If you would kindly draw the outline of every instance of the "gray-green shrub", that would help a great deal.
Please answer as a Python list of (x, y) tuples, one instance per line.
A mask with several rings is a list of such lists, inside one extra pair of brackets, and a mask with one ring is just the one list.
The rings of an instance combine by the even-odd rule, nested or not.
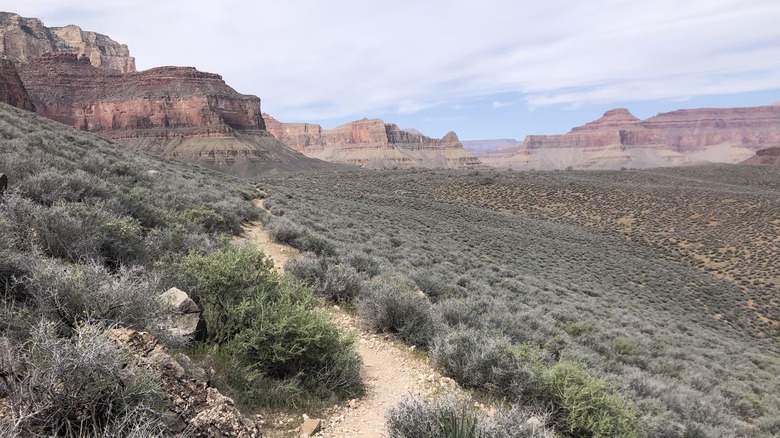
[(161, 435), (163, 429), (161, 418), (166, 402), (166, 395), (160, 386), (159, 377), (136, 362), (130, 353), (121, 349), (108, 338), (106, 329), (86, 322), (76, 326), (72, 337), (62, 337), (60, 329), (55, 324), (42, 321), (30, 331), (30, 340), (13, 348), (0, 348), (0, 375), (13, 408), (7, 415), (0, 417), (0, 429), (9, 432), (9, 436), (134, 436), (146, 432), (150, 436)]
[(436, 325), (432, 313), (431, 303), (424, 297), (416, 292), (410, 283), (393, 276), (378, 276), (365, 284), (365, 292), (358, 301), (358, 312), (364, 324), (372, 331), (393, 333), (406, 342), (427, 349), (436, 333)]

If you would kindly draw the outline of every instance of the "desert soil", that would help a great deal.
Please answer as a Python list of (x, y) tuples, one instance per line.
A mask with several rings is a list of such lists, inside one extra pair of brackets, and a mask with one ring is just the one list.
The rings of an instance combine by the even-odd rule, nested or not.
[[(452, 394), (462, 394), (460, 389), (453, 380), (442, 376), (434, 370), (425, 357), (387, 335), (371, 333), (362, 328), (356, 317), (335, 306), (327, 310), (344, 333), (356, 336), (356, 348), (363, 360), (362, 377), (366, 387), (365, 396), (330, 408), (322, 420), (322, 429), (315, 436), (327, 438), (374, 438), (388, 436), (384, 418), (387, 410), (404, 399), (413, 395), (429, 398)], [(260, 223), (251, 223), (244, 227), (245, 237), (256, 243), (273, 260), (275, 269), (281, 272), (286, 261), (301, 254), (296, 249), (273, 242), (268, 234)], [(254, 200), (256, 205), (263, 207), (262, 200)]]

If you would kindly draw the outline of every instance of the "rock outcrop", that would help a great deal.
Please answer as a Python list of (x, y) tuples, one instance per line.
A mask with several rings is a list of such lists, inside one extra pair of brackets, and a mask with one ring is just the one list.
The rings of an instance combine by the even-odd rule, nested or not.
[(147, 334), (128, 329), (120, 328), (112, 330), (110, 337), (118, 346), (128, 349), (142, 365), (159, 374), (161, 378), (160, 384), (169, 396), (168, 412), (165, 417), (168, 436), (205, 437), (230, 437), (253, 438), (262, 435), (253, 421), (246, 417), (237, 409), (233, 400), (223, 395), (208, 382), (209, 372), (193, 364), (190, 358), (183, 354), (178, 354), (174, 357), (155, 339)]
[(191, 67), (161, 67), (139, 72), (119, 73), (96, 67), (86, 58), (73, 54), (50, 54), (33, 59), (20, 67), (20, 75), (39, 114), (79, 129), (91, 131), (141, 150), (181, 160), (204, 164), (243, 176), (250, 176), (282, 170), (298, 170), (329, 167), (326, 163), (310, 159), (284, 146), (266, 131), (260, 108), (260, 99), (255, 96), (240, 94), (226, 84), (219, 75), (201, 72)]
[(30, 111), (35, 111), (35, 107), (30, 99), (26, 89), (22, 81), (19, 76), (15, 66), (10, 60), (4, 59), (0, 59), (0, 101), (7, 104)]
[(744, 108), (706, 109), (679, 110), (661, 114), (641, 121), (623, 108), (607, 111), (599, 120), (574, 128), (564, 135), (528, 135), (521, 145), (479, 157), (487, 164), (496, 167), (549, 169), (574, 168), (603, 168), (672, 166), (701, 161), (738, 163), (753, 155), (756, 150), (769, 146), (780, 145), (780, 105)]
[(748, 159), (740, 164), (754, 165), (780, 166), (780, 146), (763, 149), (756, 151), (755, 156)]
[(25, 18), (13, 13), (0, 12), (0, 53), (17, 65), (26, 63), (34, 58), (51, 53), (70, 53), (88, 59), (93, 66), (113, 72), (124, 73), (135, 72), (135, 59), (130, 57), (128, 47), (114, 41), (105, 35), (93, 32), (84, 31), (77, 26), (73, 25), (62, 27), (47, 27), (37, 18)]
[(437, 168), (477, 168), (483, 166), (474, 155), (464, 150), (463, 146), (454, 132), (450, 132), (440, 139), (425, 136), (413, 130), (403, 130), (394, 124), (387, 124), (379, 119), (364, 119), (348, 123), (332, 129), (323, 129), (320, 125), (304, 123), (281, 123), (265, 113), (264, 116), (268, 131), (286, 145), (311, 157), (331, 162), (349, 164), (369, 168), (407, 168), (414, 167)]

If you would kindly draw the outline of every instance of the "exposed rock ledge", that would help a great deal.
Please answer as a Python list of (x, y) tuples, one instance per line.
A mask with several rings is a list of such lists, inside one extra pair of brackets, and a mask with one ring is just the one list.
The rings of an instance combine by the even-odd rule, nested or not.
[(80, 27), (73, 25), (62, 27), (46, 27), (38, 18), (25, 18), (13, 13), (0, 12), (0, 52), (17, 65), (29, 62), (32, 59), (50, 53), (71, 53), (81, 57), (85, 57), (93, 66), (113, 72), (126, 73), (135, 71), (135, 59), (130, 57), (128, 47), (109, 38), (108, 36), (93, 32), (83, 31)]

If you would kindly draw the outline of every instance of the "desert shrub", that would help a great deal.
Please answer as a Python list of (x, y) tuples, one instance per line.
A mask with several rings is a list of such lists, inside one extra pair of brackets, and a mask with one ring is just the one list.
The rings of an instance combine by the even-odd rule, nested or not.
[(42, 322), (32, 329), (28, 341), (14, 348), (1, 348), (0, 372), (13, 408), (6, 416), (0, 417), (0, 429), (11, 433), (7, 436), (139, 436), (144, 433), (154, 436), (162, 435), (161, 417), (167, 398), (160, 385), (159, 377), (135, 362), (130, 353), (122, 350), (110, 340), (105, 329), (88, 323), (77, 325), (71, 337), (62, 337), (56, 324)]
[(160, 288), (155, 277), (147, 275), (142, 267), (122, 267), (116, 272), (112, 272), (98, 263), (88, 262), (76, 265), (58, 262), (52, 259), (40, 258), (31, 267), (29, 276), (24, 279), (26, 291), (31, 297), (37, 312), (53, 320), (72, 327), (87, 319), (108, 324), (119, 324), (139, 329), (153, 329), (155, 321), (169, 310), (158, 299)]
[(237, 234), (240, 230), (240, 222), (233, 213), (227, 210), (217, 209), (212, 206), (203, 205), (196, 209), (190, 209), (185, 212), (185, 217), (198, 225), (204, 231), (208, 233), (224, 233)]
[(257, 247), (250, 245), (234, 245), (227, 241), (223, 241), (220, 247), (205, 256), (194, 252), (183, 259), (178, 268), (178, 277), (174, 281), (194, 299), (203, 311), (203, 317), (207, 326), (207, 337), (212, 342), (221, 344), (231, 339), (241, 328), (236, 319), (236, 310), (240, 304), (256, 295), (265, 297), (272, 302), (279, 284), (279, 279), (272, 269), (272, 261)]
[(281, 278), (272, 270), (272, 263), (255, 245), (236, 245), (224, 240), (222, 245), (213, 252), (203, 255), (191, 253), (180, 264), (178, 281), (201, 307), (207, 327), (207, 341), (215, 345), (219, 353), (227, 357), (233, 369), (230, 379), (240, 387), (247, 397), (257, 400), (270, 400), (263, 393), (268, 390), (268, 382), (273, 381), (275, 390), (286, 387), (289, 398), (286, 402), (291, 403), (308, 393), (324, 398), (332, 396), (353, 396), (360, 391), (360, 358), (354, 350), (352, 339), (344, 338), (327, 315), (312, 311), (316, 301), (311, 291), (289, 278)]
[(381, 273), (381, 265), (378, 259), (364, 252), (357, 250), (348, 250), (341, 257), (341, 261), (351, 266), (360, 273), (365, 275), (370, 278), (377, 276)]
[(578, 436), (607, 437), (636, 437), (636, 415), (632, 408), (619, 396), (613, 393), (605, 381), (592, 377), (580, 364), (564, 361), (553, 366), (544, 376), (545, 397), (556, 423), (569, 432)]
[(451, 280), (449, 277), (439, 272), (422, 269), (416, 271), (409, 276), (416, 283), (417, 287), (421, 290), (435, 303), (445, 299), (453, 297), (459, 294), (460, 290)]
[(484, 390), (495, 395), (517, 399), (526, 400), (533, 398), (542, 388), (542, 374), (544, 367), (537, 351), (527, 347), (515, 347), (506, 338), (485, 332), (471, 329), (452, 331), (436, 340), (431, 351), (431, 357), (434, 364), (464, 386)]
[(320, 256), (331, 256), (335, 255), (336, 251), (335, 245), (329, 240), (319, 235), (312, 233), (306, 229), (295, 224), (286, 218), (271, 221), (267, 228), (270, 236), (275, 242), (286, 244), (305, 252), (310, 252)]
[(91, 198), (100, 198), (108, 196), (105, 187), (105, 183), (98, 178), (83, 171), (78, 171), (70, 173), (65, 173), (52, 169), (47, 170), (34, 174), (19, 182), (17, 188), (23, 196), (43, 205), (50, 206), (59, 201), (76, 202)]
[(436, 331), (436, 327), (430, 302), (416, 292), (409, 282), (405, 282), (394, 276), (379, 276), (366, 283), (365, 293), (358, 302), (358, 311), (362, 320), (370, 330), (377, 332), (384, 332), (395, 333), (400, 338), (409, 343), (426, 349), (431, 342)]
[(131, 218), (114, 215), (102, 209), (99, 205), (91, 207), (80, 203), (58, 203), (50, 208), (38, 209), (35, 216), (36, 240), (48, 255), (76, 262), (84, 260), (101, 260), (109, 266), (116, 267), (122, 264), (144, 264), (146, 255), (140, 225)]
[(291, 246), (305, 252), (311, 252), (320, 256), (334, 256), (336, 253), (335, 244), (328, 239), (317, 234), (306, 232), (291, 243)]
[(275, 241), (279, 243), (295, 246), (294, 244), (297, 239), (304, 235), (304, 229), (295, 224), (291, 221), (285, 218), (270, 222), (267, 230), (271, 238)]
[(406, 399), (387, 411), (386, 421), (391, 438), (467, 438), (471, 437), (490, 438), (535, 438), (554, 437), (553, 433), (544, 427), (546, 419), (544, 415), (536, 415), (515, 407), (497, 407), (490, 417), (485, 411), (475, 410), (468, 399), (460, 400), (450, 397), (433, 401), (416, 398)]
[(364, 287), (363, 278), (353, 267), (339, 264), (330, 264), (325, 271), (324, 276), (316, 281), (313, 286), (314, 290), (317, 294), (337, 303), (350, 303), (356, 299), (361, 293)]
[(277, 380), (300, 379), (302, 387), (322, 398), (338, 395), (343, 397), (354, 396), (360, 389), (359, 375), (362, 362), (352, 346), (353, 340), (342, 336), (337, 328), (326, 314), (312, 311), (314, 304), (313, 296), (302, 293), (298, 286), (291, 283), (282, 283), (275, 299), (271, 301), (266, 296), (256, 296), (252, 299), (243, 301), (236, 310), (236, 322), (241, 325), (241, 330), (225, 344), (224, 351), (233, 358), (243, 377), (249, 382), (259, 377), (270, 377)]
[(288, 260), (284, 267), (286, 273), (288, 273), (312, 286), (318, 281), (325, 277), (329, 263), (323, 258), (318, 257), (312, 253), (307, 253), (300, 257), (292, 258)]
[(363, 277), (351, 266), (339, 264), (314, 256), (311, 252), (303, 257), (296, 258), (287, 262), (284, 269), (292, 275), (306, 282), (317, 294), (337, 303), (350, 303), (358, 297), (363, 289)]

